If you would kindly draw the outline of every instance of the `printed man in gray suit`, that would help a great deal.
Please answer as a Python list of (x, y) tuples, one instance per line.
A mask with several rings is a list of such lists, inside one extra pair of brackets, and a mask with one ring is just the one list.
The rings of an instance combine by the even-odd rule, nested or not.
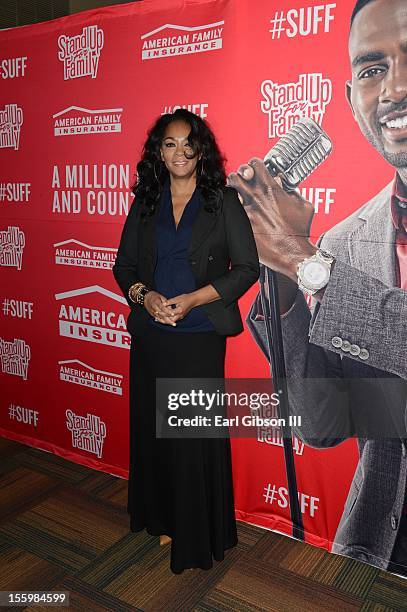
[[(302, 415), (302, 427), (295, 432), (309, 445), (321, 448), (331, 447), (352, 436), (357, 436), (360, 457), (332, 548), (333, 552), (356, 558), (407, 577), (407, 514), (406, 491), (407, 461), (407, 417), (406, 394), (407, 360), (407, 0), (358, 0), (352, 14), (349, 44), (352, 78), (347, 84), (347, 96), (353, 115), (366, 138), (396, 170), (395, 179), (369, 202), (325, 234), (316, 247), (309, 238), (313, 207), (298, 195), (287, 195), (268, 173), (261, 159), (253, 159), (230, 176), (230, 184), (238, 190), (251, 220), (261, 263), (278, 272), (282, 327), (291, 413)], [(258, 295), (248, 316), (249, 328), (264, 353), (268, 356), (264, 320)], [(383, 424), (393, 422), (395, 434), (362, 435), (373, 413)], [(309, 310), (303, 293), (313, 296), (313, 309)], [(363, 177), (368, 180), (368, 169), (363, 167)]]

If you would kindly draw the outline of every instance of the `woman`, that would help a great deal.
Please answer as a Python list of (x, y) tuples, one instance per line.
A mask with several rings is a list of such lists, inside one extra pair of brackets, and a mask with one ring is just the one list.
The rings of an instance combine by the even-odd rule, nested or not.
[(151, 535), (160, 535), (160, 544), (171, 542), (171, 571), (180, 573), (187, 568), (209, 569), (213, 565), (212, 557), (219, 561), (224, 558), (224, 551), (237, 543), (233, 496), (230, 442), (228, 438), (168, 439), (155, 437), (156, 408), (155, 401), (156, 378), (188, 378), (223, 379), (226, 336), (240, 333), (243, 327), (237, 301), (259, 277), (258, 256), (249, 220), (234, 190), (225, 186), (226, 180), (222, 158), (211, 130), (201, 118), (181, 108), (174, 113), (161, 116), (148, 133), (141, 160), (137, 166), (138, 181), (134, 189), (135, 197), (124, 227), (113, 273), (131, 308), (127, 325), (132, 338), (130, 358), (130, 463), (128, 497), (131, 530), (136, 532), (145, 528)]

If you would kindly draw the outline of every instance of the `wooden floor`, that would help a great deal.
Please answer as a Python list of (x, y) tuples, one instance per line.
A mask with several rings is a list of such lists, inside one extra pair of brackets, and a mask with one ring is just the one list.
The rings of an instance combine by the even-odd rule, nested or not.
[[(157, 539), (143, 532), (135, 534), (129, 532), (126, 508), (127, 481), (85, 468), (48, 453), (0, 438), (1, 491), (0, 554), (0, 590), (64, 590), (70, 592), (70, 607), (61, 609), (89, 611), (112, 610), (116, 612), (138, 610), (155, 612), (270, 611), (287, 612), (352, 611), (377, 612), (407, 611), (407, 581), (353, 560), (333, 555), (321, 550), (259, 528), (238, 522), (239, 545), (226, 553), (225, 561), (215, 564), (211, 571), (193, 570), (176, 576), (169, 571), (169, 547), (160, 547)], [(37, 606), (29, 608), (8, 608), (12, 610), (24, 609), (36, 611), (58, 609)]]

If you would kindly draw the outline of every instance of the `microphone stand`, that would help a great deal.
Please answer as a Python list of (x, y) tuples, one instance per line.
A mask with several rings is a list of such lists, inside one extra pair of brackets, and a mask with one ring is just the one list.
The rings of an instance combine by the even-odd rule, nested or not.
[(299, 540), (304, 540), (304, 531), (298, 496), (294, 456), (292, 442), (292, 432), (289, 423), (289, 412), (285, 364), (283, 346), (282, 330), (281, 326), (277, 276), (276, 272), (261, 264), (260, 269), (260, 297), (265, 323), (271, 374), (275, 391), (279, 393), (279, 403), (277, 407), (278, 418), (283, 419), (282, 434), (289, 500), (291, 518), (293, 529), (292, 533), (293, 537)]
[[(282, 428), (284, 453), (290, 505), (291, 520), (293, 525), (293, 536), (300, 540), (304, 540), (304, 532), (298, 497), (291, 427), (289, 423), (289, 412), (285, 366), (278, 294), (278, 284), (276, 272), (264, 266), (261, 266), (260, 282), (261, 286), (260, 296), (265, 320), (271, 374), (275, 390), (279, 393), (279, 404), (276, 411), (285, 424)], [(279, 176), (281, 180), (281, 185), (287, 192), (297, 189), (299, 184), (311, 174), (315, 169), (330, 153), (332, 149), (332, 143), (329, 137), (313, 119), (303, 117), (283, 136), (264, 158), (265, 165), (270, 174), (275, 177)]]

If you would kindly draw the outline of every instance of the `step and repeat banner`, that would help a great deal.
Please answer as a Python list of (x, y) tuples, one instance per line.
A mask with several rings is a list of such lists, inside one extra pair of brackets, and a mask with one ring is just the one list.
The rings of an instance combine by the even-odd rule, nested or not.
[[(314, 204), (315, 212), (312, 234), (318, 236), (361, 206), (391, 180), (395, 171), (383, 161), (360, 132), (345, 98), (345, 84), (351, 73), (348, 55), (349, 23), (354, 1), (326, 2), (307, 0), (181, 0), (145, 0), (135, 3), (89, 11), (50, 22), (0, 32), (0, 435), (48, 451), (89, 467), (126, 478), (128, 473), (128, 377), (130, 338), (125, 326), (129, 308), (113, 278), (112, 270), (123, 225), (132, 201), (131, 187), (147, 130), (159, 115), (183, 107), (208, 120), (227, 159), (228, 173), (254, 156), (262, 157), (301, 116), (313, 117), (333, 139), (334, 153), (302, 186), (302, 194)], [(307, 541), (330, 551), (359, 458), (356, 440), (348, 440), (333, 448), (320, 450), (293, 439), (299, 499)], [(292, 534), (281, 434), (278, 428), (259, 427), (257, 439), (232, 439), (237, 518), (287, 534)], [(270, 377), (269, 365), (246, 327), (244, 334), (228, 339), (227, 372), (228, 377)], [(239, 301), (244, 319), (258, 290), (256, 285)]]

